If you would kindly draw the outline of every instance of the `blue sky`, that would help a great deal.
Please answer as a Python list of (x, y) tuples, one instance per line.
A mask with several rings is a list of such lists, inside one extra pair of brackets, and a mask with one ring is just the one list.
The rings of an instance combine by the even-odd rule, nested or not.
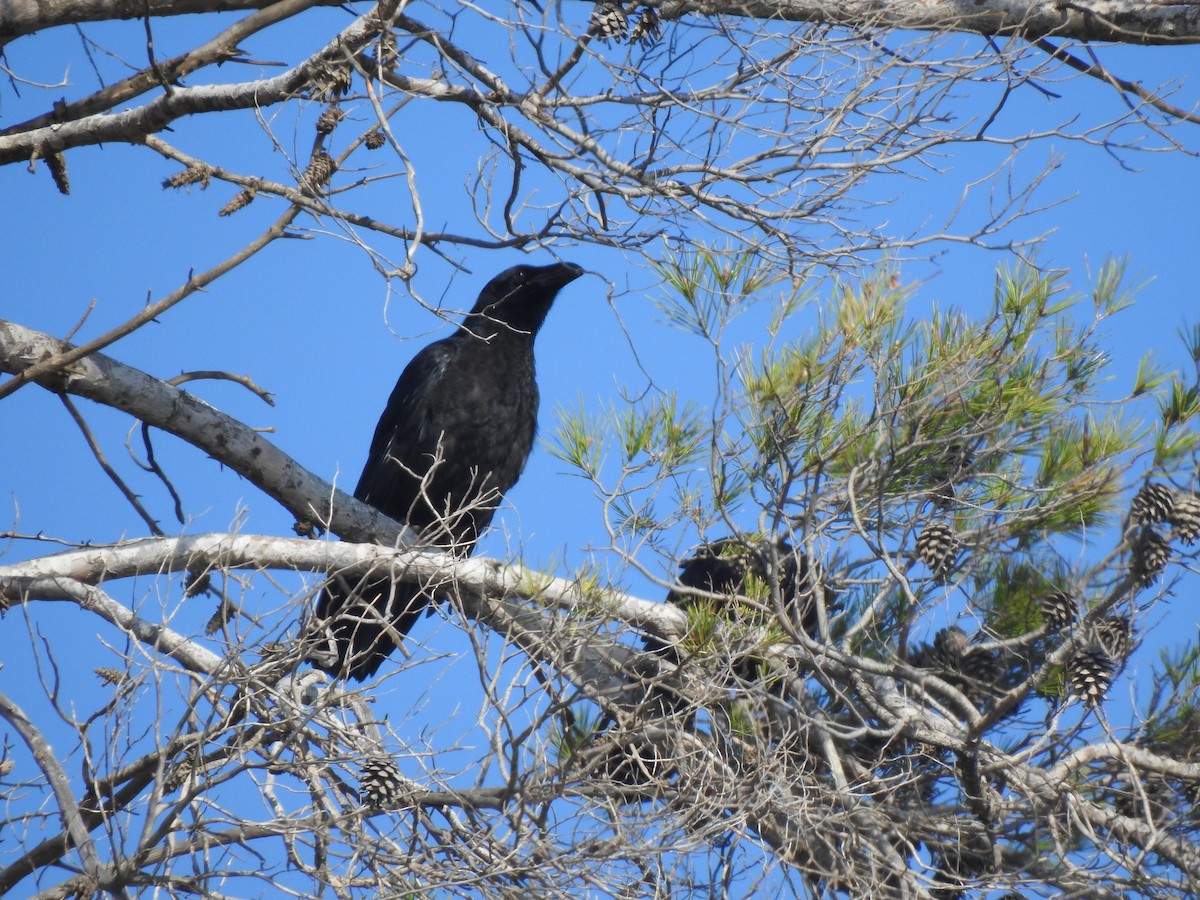
[[(315, 473), (351, 489), (362, 464), (375, 421), (401, 368), (420, 347), (449, 329), (402, 294), (390, 294), (362, 251), (341, 237), (334, 223), (303, 221), (319, 233), (313, 239), (282, 241), (106, 353), (162, 378), (200, 368), (248, 374), (276, 400), (271, 408), (235, 384), (194, 383), (195, 394), (252, 425), (272, 428), (271, 439)], [(0, 168), (0, 267), (6, 276), (0, 316), (61, 337), (88, 314), (76, 340), (94, 337), (242, 246), (283, 210), (278, 202), (260, 200), (228, 219), (215, 214), (235, 192), (230, 186), (164, 192), (161, 181), (180, 169), (147, 150), (114, 144), (69, 151), (71, 196), (60, 196), (42, 168), (32, 175), (21, 164)], [(1040, 200), (1061, 202), (1016, 226), (1014, 239), (1047, 234), (1038, 254), (1040, 264), (1071, 269), (1070, 283), (1080, 291), (1106, 256), (1127, 256), (1132, 280), (1149, 279), (1134, 310), (1121, 315), (1107, 333), (1117, 379), (1129, 385), (1138, 359), (1150, 349), (1174, 367), (1186, 364), (1175, 329), (1200, 317), (1196, 211), (1200, 206), (1200, 161), (1186, 151), (1117, 154), (1060, 138), (1020, 146), (1018, 169), (1029, 174), (1057, 160)], [(642, 363), (657, 386), (708, 404), (713, 397), (713, 377), (702, 343), (671, 328), (649, 301), (663, 290), (644, 261), (608, 249), (561, 246), (561, 258), (582, 264), (590, 273), (565, 289), (538, 342), (542, 437), (553, 435), (556, 409), (582, 402), (595, 409), (645, 385)], [(145, 534), (145, 528), (99, 471), (58, 399), (34, 386), (1, 402), (0, 523), (22, 533), (101, 542)], [(587, 547), (607, 543), (591, 489), (541, 446), (481, 551), (503, 557), (507, 547), (520, 548), (527, 564), (573, 567), (588, 560)], [(190, 533), (228, 529), (290, 535), (291, 520), (277, 504), (194, 449), (166, 435), (156, 436), (155, 450), (185, 499)], [(957, 304), (976, 312), (986, 307), (1001, 253), (946, 243), (900, 265), (902, 279), (919, 283), (912, 310)], [(903, 231), (917, 227), (997, 160), (997, 151), (957, 150), (923, 180), (890, 177), (865, 189), (882, 204), (862, 212)], [(0, 128), (37, 113), (59, 92), (71, 98), (92, 87), (73, 32), (21, 39), (7, 49), (7, 65), (29, 77), (54, 80), (70, 57), (72, 85), (57, 92), (0, 85)], [(1059, 99), (1030, 90), (1016, 93), (1003, 117), (1009, 132), (1118, 113), (1121, 100), (1103, 86), (1076, 79), (1055, 86)], [(463, 252), (468, 269), (446, 286), (449, 271), (425, 254), (418, 284), (427, 301), (464, 309), (491, 275), (518, 261), (548, 262), (550, 253)], [(222, 127), (207, 118), (178, 122), (168, 139), (190, 153), (248, 167), (281, 163), (236, 139), (260, 131), (249, 113)], [(434, 228), (461, 202), (467, 152), (451, 142), (410, 140)], [(1117, 73), (1149, 85), (1200, 69), (1200, 51), (1181, 48), (1115, 48), (1101, 54)], [(171, 533), (175, 528), (163, 488), (130, 465), (124, 449), (129, 420), (79, 402), (105, 448)], [(1145, 672), (1156, 644), (1194, 637), (1196, 617), (1184, 595), (1164, 609), (1169, 626), (1143, 646), (1133, 672)], [(8, 613), (1, 689), (20, 694), (13, 643), (18, 613)], [(291, 107), (270, 123), (303, 156), (312, 128), (293, 124)], [(384, 183), (373, 200), (372, 213), (386, 218), (403, 191)], [(44, 552), (46, 545), (21, 542), (0, 548), (5, 563)], [(1184, 126), (1175, 133), (1186, 148), (1200, 148), (1200, 126)], [(90, 655), (96, 646), (94, 629), (82, 627), (77, 639)], [(654, 600), (662, 592), (636, 577), (629, 586)], [(382, 252), (401, 259), (398, 243), (372, 235)], [(112, 31), (135, 44), (138, 23)], [(193, 624), (203, 623), (212, 609), (196, 608)], [(88, 27), (84, 32), (105, 40), (110, 29)], [(1190, 575), (1181, 594), (1195, 591), (1196, 578)], [(178, 596), (155, 599), (170, 607)], [(327, 11), (328, 23), (346, 18)]]

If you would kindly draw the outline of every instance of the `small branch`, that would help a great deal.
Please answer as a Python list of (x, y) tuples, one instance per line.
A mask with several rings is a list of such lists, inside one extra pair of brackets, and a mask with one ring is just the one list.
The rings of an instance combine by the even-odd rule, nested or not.
[(88, 304), (86, 309), (76, 324), (67, 334), (63, 339), (68, 341), (72, 339), (77, 332), (81, 329), (90, 315), (95, 309), (97, 301), (93, 298)]
[(134, 456), (135, 462), (149, 472), (157, 477), (167, 490), (173, 501), (176, 520), (182, 525), (186, 523), (182, 499), (168, 476), (158, 463), (154, 453), (150, 432), (150, 426), (143, 422), (140, 427), (147, 463), (141, 464), (134, 455), (131, 447), (129, 455)]
[[(260, 194), (271, 194), (318, 215), (328, 215), (352, 225), (371, 230), (407, 243), (419, 240), (426, 246), (433, 248), (442, 243), (486, 249), (524, 248), (541, 235), (519, 234), (506, 239), (485, 239), (455, 232), (425, 232), (419, 235), (412, 229), (396, 226), (350, 210), (333, 206), (328, 198), (316, 199), (284, 184), (257, 177), (244, 176), (227, 169), (206, 163), (181, 151), (156, 136), (150, 135), (144, 141), (145, 145), (156, 152), (189, 168), (202, 166), (209, 176)], [(560, 234), (546, 234), (545, 237), (569, 237), (565, 230)]]
[(1157, 95), (1138, 84), (1115, 76), (1108, 69), (1097, 63), (1088, 63), (1043, 38), (1034, 42), (1036, 46), (1055, 59), (1082, 73), (1105, 83), (1123, 93), (1130, 94), (1168, 116), (1195, 124), (1200, 124), (1200, 116), (1168, 103)]
[(60, 399), (82, 433), (90, 449), (101, 468), (147, 525), (151, 533), (157, 535), (164, 534), (157, 522), (142, 505), (135, 494), (108, 462), (102, 450), (84, 419), (74, 404), (66, 394), (59, 394)]
[(166, 627), (147, 622), (92, 585), (132, 577), (207, 568), (362, 573), (389, 573), (392, 577), (423, 583), (453, 584), (463, 613), (499, 632), (535, 660), (560, 666), (572, 682), (594, 699), (620, 697), (629, 687), (623, 668), (637, 651), (589, 628), (564, 634), (560, 617), (546, 615), (546, 608), (601, 613), (638, 620), (656, 615), (675, 618), (682, 630), (685, 613), (672, 607), (613, 592), (599, 601), (572, 580), (550, 577), (519, 566), (505, 566), (489, 559), (462, 559), (446, 553), (421, 550), (394, 550), (378, 545), (237, 534), (211, 534), (199, 536), (150, 538), (62, 553), (0, 567), (0, 597), (10, 601), (72, 600), (144, 643), (166, 653), (193, 671), (212, 673), (221, 662), (220, 658)]
[[(0, 130), (0, 136), (21, 133), (59, 123), (73, 121), (124, 105), (158, 85), (171, 89), (171, 84), (206, 66), (232, 59), (237, 53), (239, 43), (257, 32), (286, 19), (292, 17), (317, 4), (320, 0), (285, 0), (268, 4), (255, 4), (266, 7), (227, 28), (215, 37), (186, 53), (159, 63), (153, 59), (150, 38), (150, 23), (154, 13), (139, 15), (146, 23), (148, 47), (151, 53), (151, 66), (76, 102), (56, 104), (52, 112)], [(0, 43), (6, 29), (0, 18)], [(111, 18), (120, 18), (110, 9)]]
[(126, 541), (106, 547), (94, 545), (0, 567), (0, 594), (43, 599), (79, 599), (78, 585), (92, 585), (113, 580), (205, 568), (326, 572), (334, 569), (352, 575), (383, 572), (420, 583), (453, 583), (481, 595), (536, 598), (542, 605), (572, 611), (599, 606), (623, 621), (670, 620), (668, 625), (682, 630), (686, 615), (678, 608), (611, 591), (598, 599), (585, 593), (574, 580), (552, 577), (518, 565), (507, 565), (485, 558), (464, 559), (445, 552), (419, 549), (392, 549), (378, 544), (323, 541), (261, 535), (213, 533), (190, 536), (168, 536)]
[(1136, 770), (1155, 773), (1191, 782), (1200, 782), (1200, 764), (1181, 762), (1134, 745), (1116, 742), (1108, 742), (1103, 744), (1090, 745), (1074, 751), (1056, 763), (1046, 774), (1047, 784), (1057, 788), (1074, 776), (1077, 771), (1087, 766), (1101, 762), (1118, 761), (1133, 766)]
[(139, 642), (158, 650), (192, 671), (207, 674), (215, 673), (222, 665), (221, 658), (166, 626), (150, 622), (138, 616), (127, 607), (96, 587), (70, 577), (52, 576), (27, 578), (5, 579), (0, 583), (0, 594), (8, 599), (17, 598), (25, 602), (35, 599), (70, 600), (78, 604), (82, 609), (95, 613)]
[[(148, 136), (165, 129), (176, 119), (195, 114), (267, 107), (292, 98), (310, 82), (314, 73), (332, 57), (340, 60), (345, 47), (357, 48), (375, 35), (378, 20), (372, 14), (358, 18), (323, 47), (296, 66), (272, 78), (239, 83), (181, 87), (148, 100), (140, 106), (114, 113), (77, 111), (76, 117), (61, 122), (52, 113), (0, 133), (0, 164), (22, 161), (75, 147), (107, 142), (143, 143)], [(141, 93), (157, 84), (152, 72), (143, 73), (146, 83), (133, 93)], [(289, 0), (282, 8), (290, 8), (304, 0)], [(394, 4), (395, 0), (388, 0), (382, 6)]]
[(300, 212), (299, 208), (291, 207), (258, 238), (219, 264), (198, 275), (191, 275), (185, 284), (158, 302), (148, 305), (139, 313), (115, 328), (85, 344), (54, 354), (23, 370), (8, 382), (0, 386), (0, 400), (23, 385), (69, 365), (111, 344), (136, 330), (252, 257), (276, 239), (283, 236), (287, 228)]
[[(214, 0), (144, 0), (140, 3), (131, 3), (126, 0), (73, 0), (68, 3), (12, 3), (0, 8), (0, 46), (16, 38), (50, 28), (89, 22), (138, 18), (204, 14), (214, 11)], [(262, 10), (275, 6), (291, 7), (290, 3), (281, 3), (276, 0), (221, 0), (219, 7), (222, 11), (247, 10)], [(340, 0), (305, 0), (302, 6), (341, 6)]]
[(257, 396), (270, 406), (274, 407), (275, 403), (271, 393), (257, 385), (249, 375), (238, 375), (231, 373), (212, 370), (203, 370), (185, 373), (166, 380), (169, 385), (176, 386), (194, 380), (210, 379), (215, 380), (227, 380), (239, 384)]

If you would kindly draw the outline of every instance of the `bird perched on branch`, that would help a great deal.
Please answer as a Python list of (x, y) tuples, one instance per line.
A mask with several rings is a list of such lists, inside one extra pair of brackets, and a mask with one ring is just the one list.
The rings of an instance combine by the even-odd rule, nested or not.
[[(503, 496), (517, 481), (533, 446), (538, 406), (533, 343), (560, 289), (583, 274), (579, 265), (559, 263), (543, 267), (515, 266), (490, 280), (455, 334), (421, 349), (401, 374), (379, 422), (354, 496), (420, 533), (423, 542), (466, 557), (491, 520)], [(313, 664), (331, 674), (360, 680), (373, 675), (434, 599), (428, 586), (369, 575), (359, 577), (334, 575), (319, 598), (311, 625)]]
[(822, 640), (820, 606), (831, 616), (841, 605), (832, 586), (822, 575), (821, 569), (782, 538), (764, 538), (752, 535), (735, 535), (704, 543), (680, 563), (676, 587), (670, 591), (666, 602), (689, 613), (689, 631), (676, 643), (653, 634), (644, 635), (643, 649), (654, 656), (637, 660), (634, 671), (641, 687), (640, 712), (649, 719), (670, 718), (684, 726), (690, 724), (699, 699), (680, 681), (681, 670), (672, 669), (694, 660), (725, 687), (756, 692), (763, 688), (776, 697), (786, 697), (795, 667), (781, 658), (767, 660), (765, 643), (787, 638), (779, 629), (800, 631), (817, 641)]
[[(699, 604), (713, 604), (695, 592), (717, 595), (725, 598), (719, 605), (731, 605), (737, 595), (749, 595), (756, 580), (765, 591), (778, 590), (784, 608), (791, 617), (793, 626), (816, 638), (819, 634), (819, 618), (807, 558), (782, 539), (769, 541), (751, 537), (731, 536), (701, 545), (694, 554), (681, 563), (678, 580), (681, 589), (672, 590), (666, 601), (684, 610)], [(671, 655), (671, 648), (655, 636), (646, 636), (644, 649), (664, 655)], [(824, 599), (830, 612), (837, 606), (831, 588)]]

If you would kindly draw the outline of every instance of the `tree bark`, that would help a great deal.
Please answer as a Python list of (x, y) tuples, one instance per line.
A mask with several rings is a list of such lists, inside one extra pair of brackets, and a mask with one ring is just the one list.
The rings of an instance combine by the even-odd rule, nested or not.
[(780, 20), (829, 24), (858, 28), (895, 29), (935, 32), (971, 32), (984, 35), (1012, 35), (1030, 39), (1053, 38), (1135, 44), (1179, 44), (1200, 42), (1200, 3), (1160, 4), (1119, 0), (953, 0), (853, 0), (749, 0), (741, 2), (663, 0), (644, 4), (660, 9), (665, 16), (676, 17), (683, 13), (736, 15), (766, 21)]
[[(835, 3), (828, 0), (650, 0), (637, 6), (656, 8), (665, 20), (690, 15), (707, 16), (726, 15), (770, 22), (784, 21), (829, 24), (847, 27), (1020, 36), (1028, 39), (1051, 38), (1143, 45), (1200, 43), (1200, 4), (1190, 2), (1157, 4), (1127, 0), (937, 0), (849, 0)], [(87, 22), (260, 9), (275, 5), (264, 0), (88, 0), (9, 0), (0, 7), (0, 47), (16, 38), (53, 27)], [(315, 5), (336, 6), (335, 0), (314, 0)]]
[[(0, 47), (18, 37), (54, 27), (88, 22), (135, 19), (261, 9), (280, 6), (279, 0), (6, 0), (0, 6)], [(303, 0), (303, 5), (338, 6), (338, 0)]]

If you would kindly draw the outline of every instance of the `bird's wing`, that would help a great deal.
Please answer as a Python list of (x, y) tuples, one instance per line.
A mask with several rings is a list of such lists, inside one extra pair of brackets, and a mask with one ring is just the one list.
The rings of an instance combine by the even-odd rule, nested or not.
[(354, 495), (370, 503), (392, 517), (404, 521), (416, 497), (417, 480), (401, 475), (398, 466), (412, 471), (424, 471), (437, 450), (440, 435), (431, 433), (430, 421), (438, 407), (446, 402), (444, 385), (446, 374), (460, 349), (455, 336), (426, 346), (406, 366), (390, 396), (376, 429), (365, 466)]

